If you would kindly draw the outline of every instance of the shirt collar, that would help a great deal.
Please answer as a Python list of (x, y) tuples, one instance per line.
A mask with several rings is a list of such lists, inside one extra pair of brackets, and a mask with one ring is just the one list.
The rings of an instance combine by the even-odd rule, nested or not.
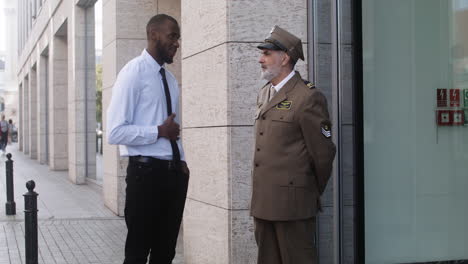
[(294, 76), (295, 72), (293, 69), (290, 74), (279, 83), (276, 86), (272, 85), (275, 89), (278, 93), (280, 89)]
[(142, 52), (141, 56), (149, 63), (152, 68), (154, 68), (159, 74), (159, 72), (162, 67), (147, 51), (145, 48)]

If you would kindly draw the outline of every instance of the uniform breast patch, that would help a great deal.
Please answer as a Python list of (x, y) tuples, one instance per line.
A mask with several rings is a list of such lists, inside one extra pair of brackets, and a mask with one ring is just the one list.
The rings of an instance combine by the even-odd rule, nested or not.
[(292, 101), (283, 101), (279, 103), (276, 107), (276, 109), (285, 110), (289, 110), (291, 109)]

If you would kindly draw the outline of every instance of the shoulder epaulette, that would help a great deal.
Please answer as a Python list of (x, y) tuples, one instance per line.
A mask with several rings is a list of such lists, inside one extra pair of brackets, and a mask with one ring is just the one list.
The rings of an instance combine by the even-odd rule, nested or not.
[(307, 80), (303, 80), (305, 85), (309, 88), (311, 89), (315, 88), (315, 84), (312, 83)]

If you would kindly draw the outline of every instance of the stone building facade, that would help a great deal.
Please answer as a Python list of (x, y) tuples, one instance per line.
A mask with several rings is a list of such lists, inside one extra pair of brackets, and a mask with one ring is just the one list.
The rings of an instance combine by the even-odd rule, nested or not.
[[(256, 48), (275, 24), (287, 29), (302, 39), (307, 59), (296, 66), (303, 76), (314, 82), (327, 96), (335, 127), (334, 140), (339, 146), (335, 169), (324, 198), (324, 212), (319, 216), (317, 241), (321, 263), (354, 263), (355, 252), (354, 221), (354, 170), (353, 66), (353, 0), (305, 0), (277, 1), (240, 0), (103, 0), (103, 110), (109, 105), (113, 84), (120, 69), (146, 46), (145, 26), (150, 17), (158, 13), (166, 13), (175, 17), (181, 23), (181, 46), (174, 63), (168, 67), (176, 75), (181, 87), (182, 137), (188, 164), (192, 171), (183, 225), (184, 256), (186, 264), (237, 264), (256, 263), (256, 248), (253, 236), (253, 222), (249, 214), (251, 160), (253, 148), (253, 116), (257, 91), (263, 85), (258, 62), (259, 53)], [(95, 69), (93, 0), (19, 0), (19, 60), (18, 65), (20, 124), (20, 148), (24, 153), (55, 170), (68, 170), (70, 180), (77, 184), (85, 184), (95, 171), (95, 132)], [(116, 146), (104, 144), (103, 171), (103, 199), (105, 204), (118, 215), (123, 215), (125, 196), (125, 172), (127, 160), (120, 157)], [(102, 124), (106, 124), (105, 110)]]

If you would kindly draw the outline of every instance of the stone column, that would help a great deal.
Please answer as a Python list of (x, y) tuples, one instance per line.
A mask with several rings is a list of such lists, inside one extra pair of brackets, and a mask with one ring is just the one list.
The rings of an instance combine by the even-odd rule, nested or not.
[(68, 64), (67, 59), (67, 35), (57, 35), (52, 38), (50, 49), (49, 47), (50, 55), (49, 73), (50, 75), (50, 87), (48, 96), (49, 106), (49, 130), (49, 166), (51, 170), (68, 170), (68, 116), (67, 112), (68, 110), (67, 71)]
[(38, 159), (41, 164), (46, 164), (48, 159), (47, 140), (47, 116), (48, 102), (47, 98), (48, 80), (48, 57), (41, 55), (38, 62), (37, 71), (38, 79), (37, 102), (38, 100), (37, 109), (37, 114), (38, 148)]
[(146, 24), (151, 17), (156, 14), (158, 5), (156, 0), (140, 0), (136, 1), (118, 0), (108, 0), (103, 2), (103, 28), (107, 30), (103, 30), (103, 134), (104, 143), (103, 160), (104, 164), (103, 188), (105, 204), (118, 215), (123, 215), (125, 199), (125, 180), (127, 159), (120, 157), (117, 146), (107, 144), (106, 132), (107, 130), (107, 109), (109, 105), (112, 94), (112, 88), (118, 73), (125, 64), (133, 58), (139, 55), (146, 46)]
[(29, 122), (30, 118), (29, 114), (29, 84), (30, 86), (29, 79), (29, 74), (24, 78), (23, 85), (23, 95), (22, 114), (23, 120), (22, 124), (23, 140), (23, 150), (24, 154), (29, 155), (30, 146), (29, 141)]
[[(306, 1), (301, 0), (283, 1), (263, 1), (259, 0), (239, 1), (217, 0), (182, 0), (182, 84), (184, 97), (182, 101), (184, 142), (186, 154), (191, 171), (191, 176), (184, 220), (184, 251), (186, 263), (195, 264), (243, 264), (256, 263), (257, 252), (253, 234), (253, 220), (249, 215), (249, 207), (251, 192), (251, 168), (253, 149), (253, 119), (258, 89), (266, 82), (260, 79), (260, 67), (257, 61), (260, 53), (256, 47), (268, 34), (275, 23), (299, 36), (304, 42), (304, 50), (306, 49), (307, 31), (307, 12)], [(297, 66), (303, 77), (307, 78), (306, 64), (302, 62)], [(295, 14), (287, 17), (283, 14)]]
[(29, 131), (29, 156), (33, 159), (37, 159), (37, 101), (37, 77), (36, 64), (30, 69), (29, 80), (29, 125), (28, 129)]
[(96, 170), (96, 153), (95, 149), (96, 133), (96, 120), (95, 115), (96, 109), (95, 92), (96, 94), (95, 75), (94, 10), (94, 2), (83, 1), (83, 5), (79, 4), (72, 7), (71, 15), (68, 20), (68, 96), (68, 135), (69, 157), (68, 161), (69, 177), (71, 181), (77, 184), (84, 184), (87, 177), (95, 178)]
[(19, 117), (18, 122), (16, 125), (18, 132), (18, 142), (19, 150), (22, 151), (23, 151), (23, 132), (24, 134), (23, 125), (23, 100), (24, 94), (23, 96), (24, 86), (24, 79), (23, 79), (19, 86), (18, 95), (19, 93), (18, 107), (19, 111), (18, 115)]

